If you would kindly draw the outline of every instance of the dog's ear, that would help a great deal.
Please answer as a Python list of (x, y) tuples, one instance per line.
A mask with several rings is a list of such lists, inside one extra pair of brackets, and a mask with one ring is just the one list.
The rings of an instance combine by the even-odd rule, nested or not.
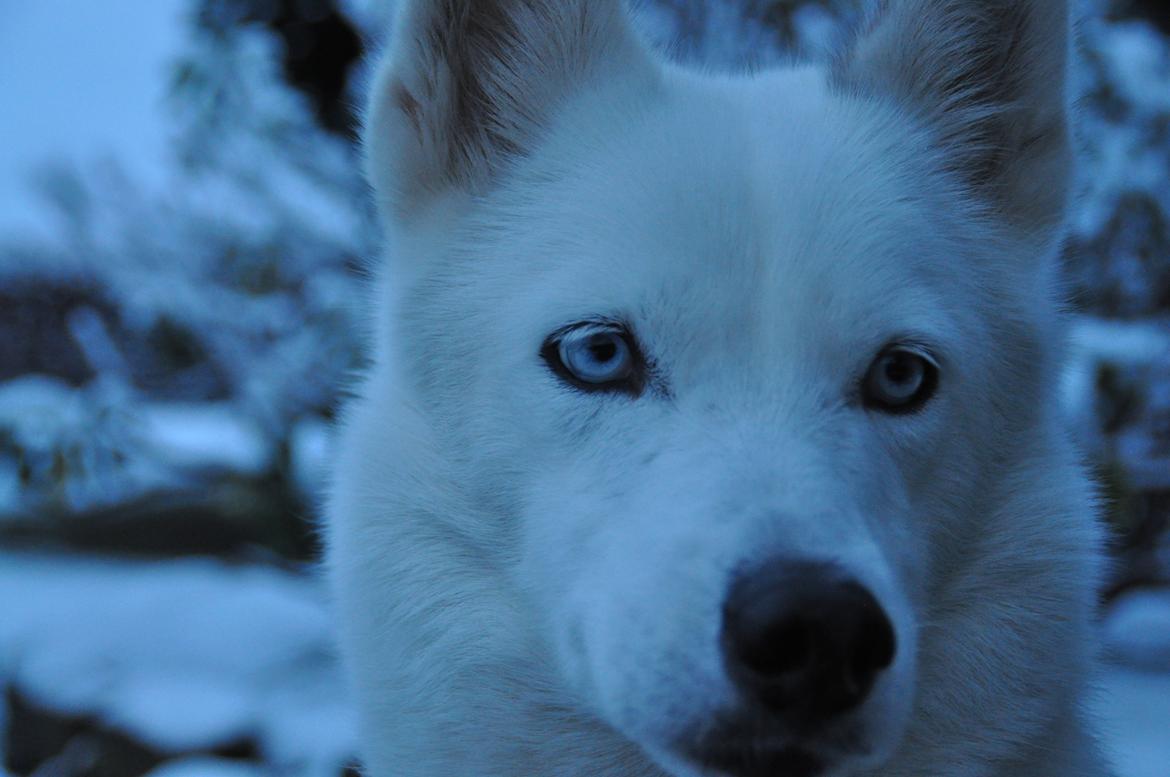
[(1066, 88), (1070, 26), (1067, 0), (886, 0), (834, 66), (834, 80), (846, 89), (890, 96), (904, 109), (924, 120), (935, 137), (946, 165), (1011, 224), (1043, 242), (1051, 238), (1063, 217), (1071, 170)]
[(407, 218), (439, 195), (455, 190), (478, 194), (491, 185), (508, 164), (530, 148), (559, 102), (608, 70), (647, 67), (647, 59), (628, 26), (621, 0), (403, 0), (369, 103), (364, 130), (368, 175), (387, 214)]

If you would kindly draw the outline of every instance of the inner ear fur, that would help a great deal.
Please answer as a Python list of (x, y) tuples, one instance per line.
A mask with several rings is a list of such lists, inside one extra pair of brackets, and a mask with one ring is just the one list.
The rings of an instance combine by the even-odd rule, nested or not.
[(530, 149), (559, 103), (594, 78), (603, 67), (644, 66), (643, 52), (629, 28), (621, 0), (403, 0), (371, 97), (364, 134), (369, 176), (384, 203), (402, 216), (447, 189), (475, 192), (489, 186), (512, 161)]
[(945, 165), (1010, 223), (1040, 238), (1051, 237), (1064, 215), (1071, 171), (1071, 148), (1068, 123), (1067, 70), (1071, 34), (1067, 0), (889, 0), (877, 10), (833, 67), (832, 78), (843, 89), (895, 99), (903, 109), (920, 118), (934, 137)]

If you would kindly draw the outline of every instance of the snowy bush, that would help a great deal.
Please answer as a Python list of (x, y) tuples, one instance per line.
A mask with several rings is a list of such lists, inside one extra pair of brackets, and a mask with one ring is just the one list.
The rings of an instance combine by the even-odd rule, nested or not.
[[(374, 230), (352, 143), (316, 125), (302, 96), (283, 83), (277, 69), (272, 35), (253, 27), (195, 30), (175, 74), (172, 107), (176, 185), (165, 199), (147, 198), (114, 167), (83, 174), (62, 169), (44, 178), (43, 191), (64, 226), (55, 245), (24, 245), (10, 236), (0, 254), (0, 336), (15, 344), (34, 336), (38, 345), (13, 351), (2, 368), (11, 385), (0, 384), (0, 514), (33, 514), (51, 507), (77, 512), (219, 473), (258, 476), (306, 453), (288, 449), (301, 438), (294, 430), (330, 415), (345, 375), (359, 365), (359, 266), (375, 249)], [(26, 331), (35, 317), (38, 331)]]

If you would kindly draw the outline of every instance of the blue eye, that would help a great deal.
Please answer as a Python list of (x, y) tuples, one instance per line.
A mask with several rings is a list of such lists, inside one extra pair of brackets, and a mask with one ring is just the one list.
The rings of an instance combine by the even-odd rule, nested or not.
[(584, 331), (570, 332), (561, 340), (558, 350), (562, 362), (577, 379), (587, 383), (599, 384), (622, 380), (629, 376), (633, 364), (629, 347), (620, 334), (613, 331)]
[(866, 404), (871, 408), (889, 413), (901, 413), (912, 412), (922, 407), (933, 395), (938, 383), (938, 367), (934, 360), (918, 349), (902, 346), (893, 346), (884, 351), (872, 364), (863, 382), (863, 394)]
[(626, 329), (617, 325), (598, 323), (583, 323), (568, 328), (550, 337), (542, 351), (542, 355), (556, 374), (575, 387), (585, 390), (622, 390), (637, 394), (641, 387), (641, 359)]

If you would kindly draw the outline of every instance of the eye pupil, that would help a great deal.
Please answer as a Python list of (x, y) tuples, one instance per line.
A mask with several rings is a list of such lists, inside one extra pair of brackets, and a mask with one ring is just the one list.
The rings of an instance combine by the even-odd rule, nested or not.
[(596, 361), (603, 364), (612, 361), (618, 354), (618, 346), (613, 335), (609, 334), (596, 334), (591, 337), (588, 347), (591, 354)]
[(886, 378), (892, 383), (901, 385), (913, 382), (919, 373), (918, 364), (903, 354), (898, 354), (890, 357), (886, 362), (885, 369)]

